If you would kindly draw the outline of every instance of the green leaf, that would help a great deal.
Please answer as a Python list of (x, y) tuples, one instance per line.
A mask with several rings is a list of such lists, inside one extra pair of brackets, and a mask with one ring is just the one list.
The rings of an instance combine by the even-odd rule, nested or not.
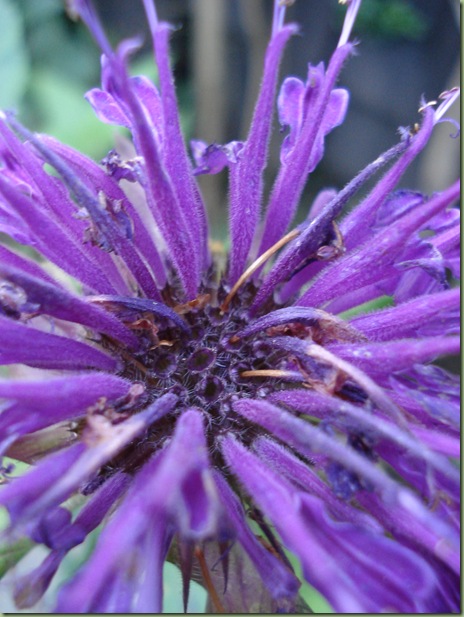
[(113, 145), (114, 128), (100, 122), (94, 113), (91, 107), (84, 98), (81, 85), (70, 82), (60, 74), (44, 69), (35, 72), (31, 86), (31, 91), (35, 103), (42, 118), (41, 125), (41, 131), (52, 135), (63, 142), (94, 158), (98, 159), (104, 156)]
[(30, 550), (36, 546), (35, 543), (27, 538), (23, 538), (11, 544), (0, 548), (0, 579), (4, 576), (9, 569), (17, 564)]
[(374, 311), (382, 308), (386, 308), (394, 305), (393, 298), (390, 296), (385, 295), (380, 297), (379, 297), (342, 312), (337, 315), (342, 319), (348, 319), (356, 316)]
[(0, 108), (17, 108), (27, 86), (29, 74), (29, 67), (28, 58), (25, 50), (23, 26), (20, 14), (16, 5), (10, 0), (0, 0)]

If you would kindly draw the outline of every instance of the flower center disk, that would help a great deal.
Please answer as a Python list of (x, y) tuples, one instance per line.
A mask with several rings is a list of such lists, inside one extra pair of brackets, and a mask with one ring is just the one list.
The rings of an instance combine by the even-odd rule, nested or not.
[[(113, 354), (119, 355), (123, 363), (122, 376), (143, 387), (134, 399), (124, 403), (110, 415), (111, 422), (116, 423), (141, 410), (161, 396), (169, 392), (178, 396), (178, 404), (172, 413), (153, 424), (146, 436), (129, 445), (106, 470), (102, 470), (100, 476), (105, 476), (108, 470), (122, 469), (127, 472), (134, 472), (171, 437), (178, 417), (187, 407), (195, 407), (203, 411), (206, 421), (208, 442), (213, 458), (220, 457), (217, 438), (227, 433), (236, 432), (244, 442), (252, 443), (256, 430), (256, 426), (233, 411), (233, 402), (244, 398), (264, 398), (272, 391), (286, 386), (285, 382), (277, 377), (260, 376), (260, 372), (284, 370), (288, 364), (288, 354), (271, 348), (266, 332), (242, 340), (235, 335), (250, 322), (248, 309), (258, 291), (252, 282), (245, 284), (224, 312), (220, 306), (228, 292), (222, 281), (216, 290), (210, 285), (195, 301), (182, 305), (176, 304), (174, 292), (166, 290), (167, 301), (188, 327), (182, 329), (169, 318), (156, 316), (148, 311), (139, 312), (133, 320), (124, 322), (139, 336), (139, 349), (130, 353), (112, 342), (109, 346)], [(251, 378), (247, 375), (250, 371), (257, 375)]]

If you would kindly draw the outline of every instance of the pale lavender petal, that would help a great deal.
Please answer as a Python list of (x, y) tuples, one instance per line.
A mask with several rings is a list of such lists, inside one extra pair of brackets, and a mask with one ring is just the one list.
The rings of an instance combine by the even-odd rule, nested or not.
[(278, 115), (280, 124), (284, 127), (289, 126), (290, 132), (285, 138), (281, 150), (281, 158), (294, 147), (295, 139), (303, 118), (303, 98), (305, 94), (305, 84), (299, 79), (295, 77), (290, 77), (285, 79), (281, 86), (277, 100)]
[(197, 140), (191, 140), (192, 151), (196, 165), (194, 172), (195, 175), (205, 174), (214, 174), (218, 173), (231, 164), (237, 164), (243, 148), (243, 142), (234, 141), (224, 145), (210, 144)]
[(324, 137), (336, 127), (343, 123), (348, 106), (349, 94), (347, 90), (338, 88), (332, 91), (330, 95), (318, 135), (312, 150), (308, 170), (310, 174), (316, 167), (322, 158), (324, 153)]
[(102, 122), (130, 128), (130, 122), (127, 116), (111, 94), (98, 88), (93, 88), (86, 93), (85, 97), (92, 107), (97, 116)]

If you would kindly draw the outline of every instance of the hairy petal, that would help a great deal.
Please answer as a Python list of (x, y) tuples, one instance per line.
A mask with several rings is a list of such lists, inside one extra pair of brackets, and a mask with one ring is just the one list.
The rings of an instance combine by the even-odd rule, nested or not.
[[(376, 311), (351, 319), (350, 324), (371, 339), (377, 341), (384, 341), (415, 336), (419, 337), (425, 334), (433, 335), (457, 333), (459, 328), (460, 289), (450, 290), (416, 298), (393, 308)], [(416, 319), (419, 314), (421, 316), (420, 320)]]
[(266, 55), (263, 79), (249, 134), (237, 163), (231, 170), (230, 209), (229, 221), (230, 225), (231, 247), (229, 270), (229, 284), (234, 284), (243, 272), (259, 219), (263, 187), (263, 173), (266, 163), (267, 151), (270, 133), (275, 89), (279, 64), (284, 47), (290, 37), (296, 30), (295, 26), (288, 25), (284, 27), (272, 38), (267, 50)]
[[(434, 584), (432, 571), (413, 553), (384, 537), (347, 523), (336, 523), (329, 518), (322, 503), (317, 498), (302, 494), (295, 494), (288, 484), (267, 468), (260, 460), (231, 437), (225, 437), (222, 446), (228, 464), (267, 515), (272, 521), (288, 546), (297, 553), (302, 562), (305, 578), (326, 596), (336, 610), (355, 612), (416, 609), (427, 606), (430, 589), (424, 590)], [(399, 561), (406, 566), (400, 573), (390, 565)], [(371, 584), (364, 589), (357, 584), (359, 580), (370, 580)], [(389, 581), (387, 585), (375, 585), (375, 579), (384, 581), (386, 576)], [(410, 596), (411, 587), (421, 596)], [(377, 586), (377, 593), (371, 594), (372, 585)], [(361, 553), (364, 559), (359, 559)]]
[(110, 356), (96, 348), (84, 343), (38, 330), (30, 326), (15, 322), (0, 315), (0, 361), (5, 364), (22, 363), (32, 367), (69, 370), (88, 369), (96, 369), (112, 371), (118, 367), (118, 360)]
[(404, 249), (404, 244), (411, 234), (437, 213), (443, 210), (459, 197), (459, 182), (455, 182), (451, 187), (434, 197), (417, 212), (411, 212), (400, 219), (394, 227), (386, 229), (375, 235), (359, 248), (347, 254), (325, 269), (313, 282), (310, 288), (298, 299), (297, 304), (304, 306), (319, 306), (342, 294), (347, 287), (352, 290), (361, 288), (377, 280), (385, 278), (385, 274), (393, 265), (394, 259)]

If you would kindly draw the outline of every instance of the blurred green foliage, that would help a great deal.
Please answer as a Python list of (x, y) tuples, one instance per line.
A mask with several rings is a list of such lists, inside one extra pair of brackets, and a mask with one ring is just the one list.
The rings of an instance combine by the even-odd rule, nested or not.
[[(86, 91), (100, 84), (100, 51), (81, 22), (71, 22), (66, 13), (64, 0), (20, 0), (0, 0), (0, 76), (2, 87), (0, 91), (0, 108), (12, 109), (18, 113), (22, 122), (36, 131), (49, 134), (95, 159), (101, 159), (114, 144), (114, 133), (123, 129), (106, 125), (99, 121), (84, 97)], [(135, 55), (130, 69), (132, 74), (143, 74), (155, 81), (156, 71), (151, 51)], [(182, 110), (182, 124), (187, 133), (191, 132), (193, 111), (188, 103), (190, 92), (188, 84), (182, 84), (178, 92)]]
[(0, 108), (13, 108), (22, 97), (27, 87), (30, 69), (29, 64), (29, 59), (23, 44), (24, 36), (23, 22), (17, 6), (9, 0), (0, 0), (0, 85)]
[[(423, 13), (415, 6), (407, 0), (363, 0), (356, 23), (356, 32), (392, 41), (401, 40), (419, 42), (425, 38), (429, 30), (429, 24)], [(338, 12), (339, 23), (338, 30), (342, 23), (346, 10), (343, 6)]]

